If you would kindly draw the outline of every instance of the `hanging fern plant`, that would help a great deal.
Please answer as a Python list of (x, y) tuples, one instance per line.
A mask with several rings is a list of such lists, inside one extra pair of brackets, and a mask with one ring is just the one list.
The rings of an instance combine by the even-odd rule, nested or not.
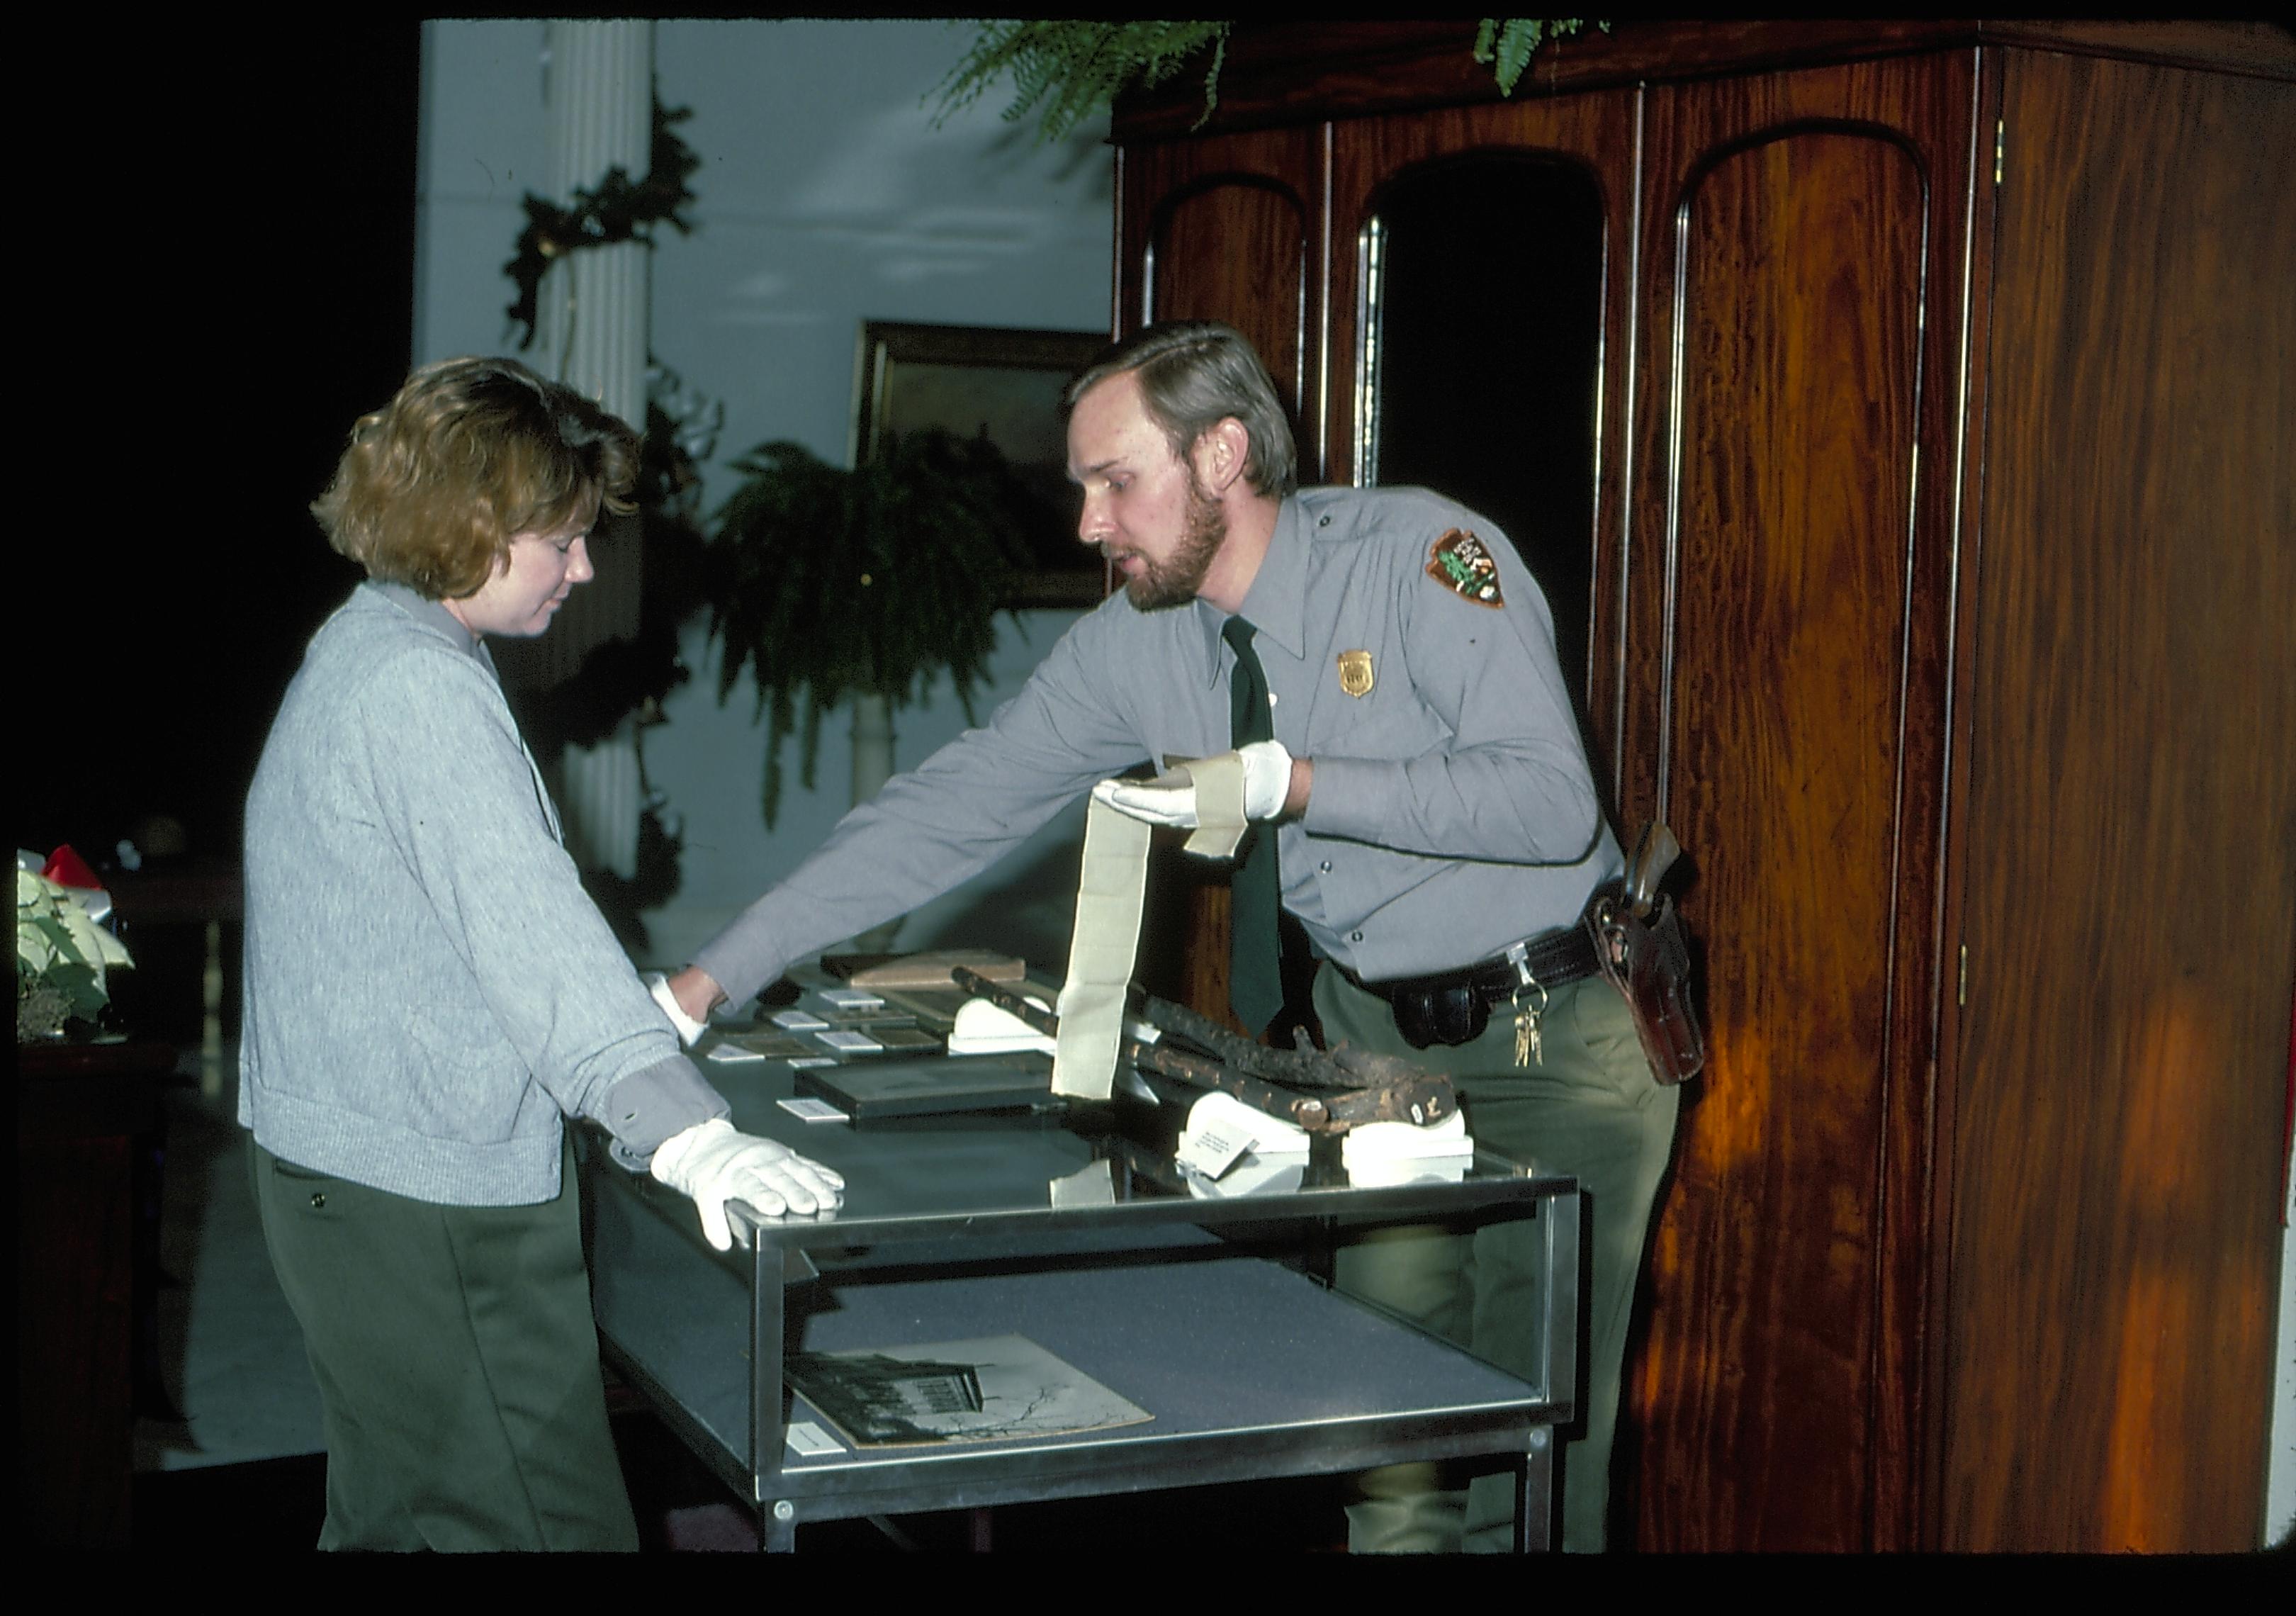
[[(1585, 27), (1584, 20), (1513, 20), (1481, 19), (1474, 48), (1475, 62), (1492, 65), (1502, 96), (1510, 97), (1531, 56), (1545, 40), (1576, 35)], [(1607, 34), (1608, 21), (1597, 24)]]
[(813, 786), (822, 716), (855, 693), (886, 696), (896, 707), (911, 702), (922, 683), (946, 668), (970, 723), (973, 690), (996, 640), (993, 617), (1029, 559), (1024, 546), (1030, 497), (995, 445), (931, 430), (889, 439), (877, 456), (851, 472), (833, 466), (791, 441), (764, 444), (734, 464), (746, 479), (717, 514), (709, 564), (713, 633), (726, 644), (718, 693), (723, 703), (746, 668), (752, 671), (768, 729), (760, 806), (768, 828), (775, 824), (782, 786), (781, 744), (793, 728), (800, 730), (801, 783)]
[[(1039, 108), (1037, 141), (1055, 142), (1088, 118), (1109, 111), (1118, 94), (1130, 87), (1151, 88), (1177, 74), (1190, 56), (1209, 45), (1213, 52), (1205, 78), (1205, 106), (1194, 127), (1208, 120), (1218, 105), (1218, 82), (1234, 22), (1226, 21), (979, 21), (971, 50), (938, 87), (937, 127), (1009, 74), (1014, 84), (1013, 98), (1002, 115), (1005, 121), (1020, 121)], [(1583, 20), (1481, 20), (1473, 47), (1474, 61), (1493, 65), (1501, 94), (1510, 96), (1531, 56), (1542, 43), (1579, 33)]]
[(972, 50), (941, 84), (936, 125), (971, 104), (1008, 72), (1014, 81), (1014, 98), (1002, 115), (1005, 121), (1020, 121), (1043, 103), (1037, 137), (1045, 144), (1059, 140), (1082, 121), (1110, 108), (1117, 94), (1135, 84), (1149, 88), (1172, 77), (1192, 53), (1210, 44), (1214, 53), (1206, 78), (1206, 119), (1217, 104), (1217, 82), (1232, 23), (1227, 21), (980, 21)]

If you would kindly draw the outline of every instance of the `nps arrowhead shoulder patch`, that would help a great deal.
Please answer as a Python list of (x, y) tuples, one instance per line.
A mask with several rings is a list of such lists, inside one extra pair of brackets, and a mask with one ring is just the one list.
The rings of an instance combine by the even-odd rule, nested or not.
[(1461, 528), (1448, 530), (1432, 544), (1426, 573), (1462, 597), (1496, 609), (1504, 606), (1496, 562), (1484, 544), (1472, 533)]

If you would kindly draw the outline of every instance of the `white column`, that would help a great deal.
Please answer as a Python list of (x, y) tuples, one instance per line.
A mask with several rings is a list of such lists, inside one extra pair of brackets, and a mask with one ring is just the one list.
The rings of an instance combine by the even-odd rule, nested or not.
[[(547, 106), (554, 195), (562, 204), (578, 189), (594, 189), (612, 167), (640, 179), (651, 167), (652, 23), (647, 20), (553, 21), (548, 25)], [(566, 253), (552, 266), (541, 287), (535, 353), (541, 367), (643, 432), (645, 419), (650, 267), (646, 244), (632, 242)], [(628, 877), (635, 874), (641, 794), (634, 722), (628, 720), (596, 748), (568, 747), (560, 768), (561, 806), (570, 848), (579, 863)], [(592, 554), (598, 576), (570, 596), (544, 642), (545, 684), (569, 677), (596, 645), (636, 634), (640, 600), (639, 544), (634, 518), (602, 529)]]

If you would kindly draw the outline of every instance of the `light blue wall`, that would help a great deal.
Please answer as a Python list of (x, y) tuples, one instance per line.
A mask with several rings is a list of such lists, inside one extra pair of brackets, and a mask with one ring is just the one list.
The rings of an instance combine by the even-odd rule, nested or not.
[[(839, 464), (848, 459), (857, 329), (864, 319), (1105, 331), (1109, 324), (1113, 170), (1103, 122), (1050, 149), (999, 120), (995, 95), (935, 131), (923, 102), (964, 52), (964, 33), (941, 21), (687, 21), (655, 23), (656, 88), (666, 105), (693, 110), (679, 133), (700, 157), (692, 236), (664, 230), (652, 261), (652, 351), (693, 390), (725, 402), (726, 428), (704, 471), (704, 510), (714, 510), (733, 487), (726, 463), (760, 441), (791, 438)], [(522, 193), (546, 186), (540, 21), (429, 22), (425, 25), (415, 314), (416, 361), (505, 348), (511, 284), (502, 272), (522, 224)], [(648, 775), (685, 824), (683, 888), (670, 906), (645, 916), (658, 961), (675, 964), (821, 841), (849, 802), (850, 747), (841, 718), (825, 724), (814, 792), (798, 790), (794, 740), (776, 829), (767, 833), (757, 808), (764, 741), (746, 681), (721, 709), (715, 697), (718, 660), (697, 626), (685, 647), (693, 676), (644, 739)], [(1055, 970), (1063, 963), (1083, 811), (1075, 805), (1004, 864), (905, 923), (901, 947), (964, 942), (1018, 948)], [(1001, 621), (990, 687), (975, 694), (981, 718), (1019, 685), (1074, 615), (1037, 611)], [(922, 704), (896, 713), (897, 763), (910, 766), (964, 727), (963, 711), (942, 680)]]

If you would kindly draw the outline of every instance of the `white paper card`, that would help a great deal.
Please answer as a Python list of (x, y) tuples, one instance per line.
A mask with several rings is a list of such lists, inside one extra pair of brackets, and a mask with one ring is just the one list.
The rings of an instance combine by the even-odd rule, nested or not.
[(705, 1058), (714, 1062), (727, 1063), (761, 1062), (768, 1058), (762, 1054), (734, 1044), (726, 1043), (718, 1046), (709, 1052)]
[(864, 989), (845, 988), (821, 990), (822, 1000), (835, 1008), (842, 1010), (861, 1010), (882, 1008), (886, 1002), (882, 997)]
[(1178, 1170), (1192, 1196), (1200, 1199), (1227, 1199), (1255, 1195), (1288, 1194), (1300, 1188), (1304, 1180), (1308, 1158), (1289, 1153), (1264, 1160), (1256, 1153), (1250, 1153), (1217, 1181), (1181, 1163)]
[(843, 1122), (849, 1120), (846, 1113), (824, 1101), (814, 1096), (779, 1099), (776, 1103), (781, 1109), (806, 1122)]
[(1212, 1090), (1200, 1096), (1191, 1107), (1185, 1131), (1191, 1134), (1208, 1127), (1250, 1138), (1259, 1154), (1306, 1153), (1310, 1146), (1307, 1132), (1294, 1121), (1249, 1105), (1225, 1091)]
[(801, 1069), (833, 1066), (837, 1063), (833, 1057), (826, 1055), (797, 1057), (790, 1060), (786, 1062), (791, 1069)]
[(869, 1053), (880, 1051), (884, 1047), (882, 1044), (863, 1033), (848, 1029), (816, 1032), (815, 1038), (825, 1046), (842, 1053)]
[(843, 1451), (842, 1446), (818, 1423), (808, 1421), (792, 1423), (786, 1430), (786, 1446), (790, 1450), (801, 1456), (836, 1454)]
[(1254, 1145), (1253, 1134), (1236, 1128), (1227, 1120), (1216, 1120), (1195, 1128), (1176, 1153), (1176, 1161), (1216, 1181)]
[(831, 1025), (828, 1021), (808, 1012), (794, 1008), (776, 1012), (770, 1019), (775, 1024), (786, 1029), (808, 1031), (824, 1029)]
[(1115, 1199), (1111, 1166), (1106, 1159), (1099, 1159), (1073, 1174), (1049, 1181), (1050, 1204), (1056, 1207), (1112, 1204)]

